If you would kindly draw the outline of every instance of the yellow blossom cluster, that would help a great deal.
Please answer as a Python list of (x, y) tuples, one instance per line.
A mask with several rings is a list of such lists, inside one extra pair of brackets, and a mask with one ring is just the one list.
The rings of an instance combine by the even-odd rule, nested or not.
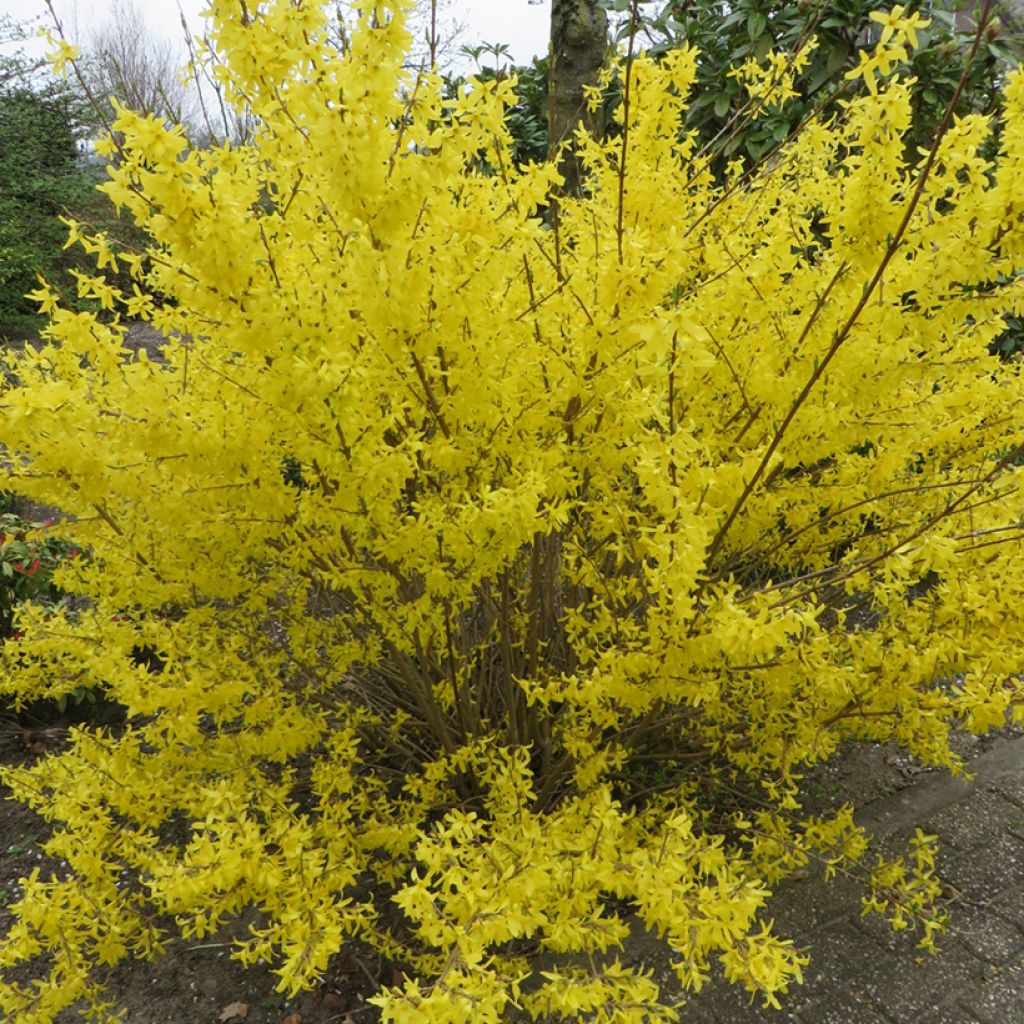
[[(801, 812), (800, 776), (847, 740), (896, 740), (923, 763), (957, 768), (948, 732), (1023, 720), (1024, 580), (1020, 364), (988, 355), (1006, 313), (1024, 314), (1024, 73), (1009, 78), (1001, 124), (977, 114), (954, 123), (928, 154), (907, 153), (910, 89), (898, 75), (795, 134), (765, 166), (718, 181), (683, 125), (697, 57), (689, 50), (621, 67), (630, 86), (608, 139), (581, 139), (583, 194), (553, 199), (555, 166), (515, 166), (505, 116), (516, 82), (475, 82), (446, 100), (436, 75), (408, 70), (402, 5), (363, 2), (358, 29), (342, 46), (313, 0), (211, 1), (217, 76), (226, 98), (253, 115), (251, 140), (196, 149), (179, 129), (121, 108), (107, 194), (153, 238), (144, 253), (71, 226), (101, 266), (79, 284), (100, 311), (74, 314), (42, 286), (47, 343), (8, 359), (0, 400), (3, 487), (63, 509), (61, 530), (89, 554), (61, 567), (57, 582), (79, 598), (58, 614), (27, 606), (0, 657), (0, 694), (17, 704), (92, 688), (125, 711), (118, 728), (75, 728), (66, 747), (2, 778), (54, 826), (46, 849), (68, 869), (26, 879), (0, 952), (0, 1009), (7, 1020), (43, 1024), (83, 997), (102, 1014), (101, 965), (158, 954), (169, 932), (206, 936), (252, 908), (256, 923), (236, 955), (273, 962), (285, 992), (313, 985), (346, 943), (369, 947), (403, 973), (374, 998), (394, 1024), (499, 1021), (517, 1005), (537, 1016), (626, 1024), (674, 1020), (673, 995), (616, 955), (632, 926), (663, 935), (681, 986), (695, 990), (716, 971), (773, 1005), (800, 974), (805, 957), (769, 925), (772, 887), (809, 860), (856, 872), (867, 847), (847, 808), (821, 818)], [(930, 839), (919, 836), (912, 858), (864, 869), (870, 904), (898, 925), (936, 929)], [(126, 317), (147, 320), (167, 337), (158, 359), (122, 347)], [(890, 71), (915, 22), (894, 11), (875, 63)], [(104, 273), (127, 269), (130, 291)]]
[(796, 79), (809, 62), (815, 48), (811, 44), (803, 46), (791, 53), (784, 51), (769, 51), (762, 60), (752, 57), (729, 72), (730, 77), (738, 79), (744, 87), (750, 99), (759, 106), (766, 105), (781, 106), (798, 95), (795, 87)]

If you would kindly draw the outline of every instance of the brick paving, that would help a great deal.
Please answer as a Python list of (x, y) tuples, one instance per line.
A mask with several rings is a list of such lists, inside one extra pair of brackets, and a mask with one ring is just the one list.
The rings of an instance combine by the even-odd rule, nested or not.
[(790, 883), (781, 890), (772, 909), (778, 932), (791, 938), (812, 957), (802, 986), (793, 986), (781, 1012), (760, 1007), (732, 985), (711, 984), (681, 1008), (680, 1021), (689, 1024), (1024, 1024), (1024, 738), (1005, 743), (972, 762), (973, 781), (967, 782), (938, 773), (921, 777), (916, 784), (864, 808), (857, 818), (887, 852), (900, 848), (919, 826), (942, 841), (936, 868), (949, 896), (950, 928), (939, 940), (940, 954), (928, 957), (915, 948), (915, 937), (893, 932), (877, 918), (860, 918), (860, 890), (852, 880), (824, 883), (814, 875)]

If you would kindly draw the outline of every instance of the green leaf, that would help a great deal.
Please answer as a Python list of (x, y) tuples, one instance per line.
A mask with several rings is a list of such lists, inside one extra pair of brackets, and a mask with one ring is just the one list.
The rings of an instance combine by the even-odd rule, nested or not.
[(773, 144), (770, 140), (766, 140), (762, 138), (749, 138), (746, 142), (746, 149), (749, 155), (755, 160), (759, 160), (769, 152), (773, 148)]
[(848, 44), (844, 43), (840, 43), (831, 49), (829, 53), (826, 67), (828, 75), (834, 75), (843, 67), (849, 55), (850, 50)]
[(749, 38), (753, 41), (759, 39), (765, 31), (767, 24), (767, 19), (763, 13), (759, 12), (753, 12), (748, 16), (747, 23), (747, 30)]
[(818, 91), (821, 87), (829, 79), (830, 74), (824, 65), (817, 65), (814, 69), (807, 82), (806, 90), (808, 94), (812, 94)]
[(716, 117), (723, 118), (730, 108), (730, 98), (726, 93), (721, 93), (715, 98), (714, 105), (714, 112)]

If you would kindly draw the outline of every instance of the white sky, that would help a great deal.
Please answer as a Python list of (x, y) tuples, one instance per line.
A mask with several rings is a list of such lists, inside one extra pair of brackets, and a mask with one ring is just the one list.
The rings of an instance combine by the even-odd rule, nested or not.
[[(546, 52), (550, 17), (550, 0), (449, 0), (444, 13), (465, 25), (464, 44), (504, 43), (510, 46), (513, 63), (527, 63), (533, 56)], [(108, 17), (108, 0), (54, 0), (55, 7), (70, 31), (74, 23), (87, 32), (90, 25), (102, 24)], [(153, 32), (177, 40), (181, 35), (177, 0), (136, 0)], [(49, 21), (44, 0), (0, 0), (0, 12), (21, 21), (42, 15)], [(206, 0), (180, 0), (181, 6), (194, 31), (201, 26), (200, 12), (206, 5)]]

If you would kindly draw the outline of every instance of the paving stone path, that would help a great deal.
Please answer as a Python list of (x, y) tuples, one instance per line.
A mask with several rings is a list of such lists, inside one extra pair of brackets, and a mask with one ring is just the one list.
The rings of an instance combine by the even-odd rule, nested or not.
[(941, 951), (936, 957), (921, 954), (912, 936), (892, 932), (880, 918), (860, 918), (860, 889), (855, 882), (843, 879), (826, 884), (814, 876), (787, 884), (776, 901), (776, 931), (791, 938), (812, 956), (803, 986), (793, 986), (780, 1011), (762, 1008), (734, 986), (711, 984), (680, 1011), (683, 1024), (978, 1024), (1024, 1024), (1024, 741), (1023, 737), (998, 746), (970, 764), (975, 777), (969, 783), (937, 772), (923, 777), (913, 786), (864, 808), (856, 818), (877, 839), (880, 851), (895, 852), (905, 845), (917, 826), (939, 837), (942, 845), (936, 869), (949, 897), (950, 928), (938, 941)]

